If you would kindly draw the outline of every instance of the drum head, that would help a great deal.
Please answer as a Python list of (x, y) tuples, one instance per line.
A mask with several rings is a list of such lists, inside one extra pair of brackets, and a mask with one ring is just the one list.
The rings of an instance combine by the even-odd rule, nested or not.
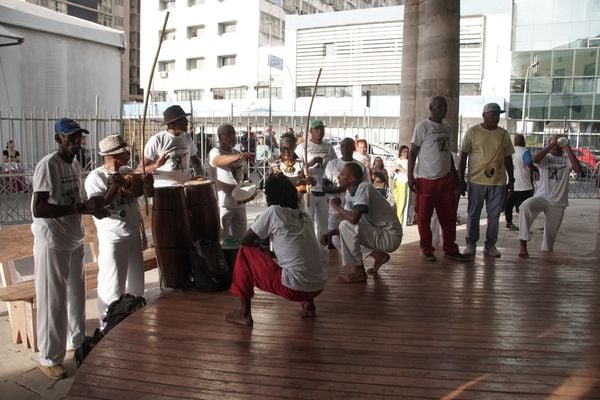
[(235, 187), (232, 192), (232, 197), (240, 203), (246, 202), (251, 200), (256, 194), (257, 190), (257, 186), (250, 182), (243, 182)]
[(208, 185), (212, 184), (212, 181), (207, 179), (202, 180), (196, 179), (192, 180), (191, 180), (184, 183), (184, 186), (193, 186), (204, 185)]

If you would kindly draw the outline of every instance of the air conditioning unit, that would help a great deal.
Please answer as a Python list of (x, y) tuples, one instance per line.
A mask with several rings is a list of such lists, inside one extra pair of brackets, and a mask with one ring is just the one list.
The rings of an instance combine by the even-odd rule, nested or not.
[(159, 74), (160, 78), (168, 78), (168, 71), (160, 71)]

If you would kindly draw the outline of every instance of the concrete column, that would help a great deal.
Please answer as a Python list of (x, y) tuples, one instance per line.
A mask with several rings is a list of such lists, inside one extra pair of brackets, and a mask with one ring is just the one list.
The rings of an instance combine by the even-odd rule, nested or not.
[(410, 141), (415, 123), (415, 104), (417, 73), (417, 63), (419, 27), (419, 6), (420, 0), (407, 0), (405, 4), (403, 24), (403, 38), (401, 80), (400, 97), (401, 95), (399, 134), (399, 144), (410, 146)]
[[(445, 96), (448, 102), (448, 113), (445, 121), (453, 128), (453, 146), (455, 151), (458, 132), (459, 70), (460, 0), (408, 0), (405, 6), (401, 98), (401, 110), (400, 143), (409, 143), (415, 123), (429, 116), (428, 105), (429, 101), (432, 96), (440, 95)], [(414, 54), (414, 25), (417, 25), (416, 58)], [(416, 5), (418, 11), (413, 11)], [(414, 90), (414, 97), (410, 96)]]

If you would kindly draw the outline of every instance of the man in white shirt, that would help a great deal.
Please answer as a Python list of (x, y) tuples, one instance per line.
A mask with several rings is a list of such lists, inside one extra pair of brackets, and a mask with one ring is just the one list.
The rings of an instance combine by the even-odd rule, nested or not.
[[(314, 256), (320, 251), (310, 219), (298, 207), (298, 195), (295, 187), (287, 177), (279, 174), (270, 175), (266, 183), (267, 209), (261, 214), (244, 235), (235, 263), (233, 281), (229, 291), (240, 299), (240, 310), (227, 314), (226, 321), (252, 327), (251, 302), (255, 287), (301, 304), (300, 315), (305, 318), (314, 317), (316, 310), (314, 298), (320, 294), (325, 286), (327, 278), (321, 259)], [(259, 241), (270, 238), (276, 255), (260, 248)], [(277, 262), (272, 258), (276, 256)]]
[(355, 141), (356, 150), (354, 153), (353, 158), (362, 164), (368, 171), (368, 175), (370, 176), (371, 161), (370, 156), (368, 153), (368, 142), (364, 139), (359, 139)]
[(460, 253), (456, 242), (456, 210), (458, 205), (455, 192), (458, 182), (451, 151), (451, 127), (442, 122), (447, 112), (447, 100), (442, 96), (434, 96), (429, 103), (430, 117), (418, 123), (415, 127), (411, 143), (408, 165), (408, 183), (410, 190), (417, 193), (416, 205), (420, 238), (420, 245), (424, 258), (429, 261), (436, 261), (432, 240), (431, 219), (435, 209), (443, 234), (443, 248), (446, 258), (461, 260), (467, 258)]
[(352, 272), (339, 276), (338, 280), (343, 283), (363, 282), (367, 279), (363, 260), (369, 256), (373, 257), (374, 265), (368, 272), (376, 274), (381, 266), (391, 259), (389, 253), (393, 252), (400, 246), (402, 238), (402, 227), (395, 214), (394, 210), (388, 202), (370, 183), (363, 181), (363, 174), (361, 166), (355, 163), (347, 163), (343, 168), (338, 178), (340, 188), (346, 190), (345, 207), (341, 208), (341, 200), (337, 198), (331, 198), (331, 204), (340, 215), (342, 219), (337, 230), (328, 233), (320, 238), (322, 244), (326, 244), (326, 238), (339, 233), (341, 244), (342, 263), (344, 267), (352, 267)]
[(532, 182), (532, 157), (530, 152), (525, 146), (525, 137), (521, 134), (515, 134), (514, 139), (514, 146), (515, 152), (512, 156), (514, 169), (514, 189), (511, 196), (506, 198), (505, 213), (506, 229), (515, 231), (519, 228), (513, 224), (513, 216), (512, 212), (514, 207), (518, 214), (521, 205), (524, 201), (533, 196), (534, 190)]
[(238, 238), (242, 237), (246, 231), (247, 227), (247, 222), (246, 207), (245, 203), (239, 204), (237, 200), (232, 197), (232, 193), (236, 186), (248, 178), (248, 162), (252, 157), (252, 153), (245, 152), (241, 152), (234, 148), (236, 141), (236, 133), (234, 127), (229, 124), (220, 125), (217, 131), (219, 142), (219, 146), (210, 150), (209, 155), (209, 165), (215, 169), (216, 185), (220, 209), (221, 229), (221, 238), (225, 238), (231, 236)]
[[(342, 157), (330, 161), (327, 165), (323, 179), (323, 191), (333, 197), (339, 197), (342, 201), (342, 208), (344, 204), (345, 193), (339, 186), (338, 178), (343, 167), (348, 163), (352, 162), (361, 166), (363, 173), (363, 180), (369, 182), (369, 176), (366, 169), (363, 164), (353, 158), (354, 146), (354, 140), (351, 138), (344, 138), (340, 143), (340, 150)], [(337, 229), (341, 220), (339, 213), (330, 205), (328, 217), (328, 230), (331, 232)], [(329, 248), (335, 247), (339, 250), (341, 247), (338, 235), (329, 236), (327, 241)]]
[(156, 188), (180, 185), (191, 179), (190, 164), (194, 170), (195, 175), (202, 175), (201, 161), (197, 154), (197, 146), (187, 132), (188, 126), (187, 114), (179, 105), (174, 105), (167, 108), (163, 113), (166, 130), (151, 136), (144, 148), (144, 159), (145, 173), (154, 173), (154, 184)]
[[(542, 212), (545, 214), (544, 231), (541, 250), (551, 252), (564, 215), (565, 209), (568, 205), (569, 180), (570, 170), (580, 173), (581, 167), (579, 162), (566, 140), (566, 144), (562, 148), (557, 142), (558, 136), (554, 135), (547, 146), (534, 155), (533, 162), (537, 165), (540, 175), (540, 185), (535, 196), (528, 199), (521, 204), (519, 216), (519, 233), (520, 247), (519, 256), (525, 258), (529, 257), (527, 243), (530, 239), (530, 228), (538, 214)], [(563, 156), (564, 150), (568, 156)]]
[[(322, 121), (313, 119), (310, 123), (310, 140), (297, 146), (296, 153), (301, 161), (307, 165), (310, 177), (311, 175), (315, 183), (311, 186), (310, 199), (310, 207), (307, 207), (307, 211), (316, 230), (316, 234), (319, 238), (327, 232), (328, 212), (328, 197), (322, 187), (322, 182), (326, 166), (329, 161), (337, 158), (335, 151), (329, 143), (323, 141), (325, 131), (325, 127)], [(307, 146), (307, 156), (308, 162), (306, 162), (305, 155), (305, 146)]]
[(98, 144), (100, 154), (104, 160), (103, 165), (90, 172), (85, 181), (85, 187), (88, 197), (104, 197), (104, 207), (110, 206), (112, 211), (110, 216), (102, 219), (94, 218), (97, 231), (99, 251), (98, 256), (98, 264), (99, 268), (97, 292), (98, 296), (97, 305), (101, 321), (103, 321), (109, 305), (126, 293), (141, 297), (144, 293), (143, 243), (144, 234), (141, 215), (137, 198), (145, 192), (151, 197), (153, 190), (153, 176), (147, 173), (142, 182), (124, 178), (121, 174), (131, 173), (132, 169), (128, 165), (130, 158), (130, 148), (121, 135), (115, 134), (102, 139)]
[(81, 213), (92, 213), (99, 217), (106, 215), (102, 208), (102, 198), (92, 198), (85, 201), (81, 167), (75, 157), (81, 150), (85, 141), (83, 134), (89, 134), (88, 130), (81, 128), (77, 122), (63, 117), (55, 123), (55, 140), (59, 146), (57, 151), (41, 159), (36, 166), (33, 177), (33, 194), (31, 208), (33, 217), (32, 230), (34, 237), (34, 255), (38, 342), (40, 369), (51, 379), (62, 379), (67, 375), (63, 363), (67, 348), (74, 349), (80, 346), (85, 336), (85, 279), (83, 259), (84, 255), (84, 230)]

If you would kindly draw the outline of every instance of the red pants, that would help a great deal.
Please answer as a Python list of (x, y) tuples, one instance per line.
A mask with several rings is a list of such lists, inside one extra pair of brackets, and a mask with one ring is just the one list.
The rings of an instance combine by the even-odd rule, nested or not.
[(238, 251), (234, 266), (233, 282), (229, 291), (236, 296), (245, 299), (251, 299), (254, 295), (254, 286), (262, 290), (279, 296), (291, 301), (299, 302), (303, 303), (314, 298), (320, 294), (322, 290), (311, 292), (304, 292), (291, 289), (282, 285), (282, 268), (269, 256), (257, 248), (245, 246), (241, 246)]
[(424, 254), (432, 253), (434, 249), (432, 245), (431, 217), (435, 208), (443, 233), (443, 249), (445, 254), (455, 254), (459, 252), (458, 246), (456, 244), (456, 219), (457, 201), (454, 188), (453, 175), (449, 174), (445, 177), (433, 180), (422, 178), (417, 178), (417, 195), (416, 204), (418, 219), (418, 228), (420, 236), (420, 246)]

